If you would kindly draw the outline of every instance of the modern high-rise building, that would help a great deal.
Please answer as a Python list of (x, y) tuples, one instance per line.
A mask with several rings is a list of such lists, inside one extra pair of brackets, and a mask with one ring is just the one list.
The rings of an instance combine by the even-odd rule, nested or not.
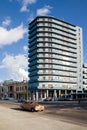
[(67, 22), (53, 17), (47, 16), (37, 16), (29, 25), (29, 89), (31, 93), (31, 98), (35, 100), (36, 100), (48, 97), (70, 97), (76, 98), (74, 94), (78, 92), (78, 91), (82, 91), (82, 72), (83, 58), (83, 54), (82, 35), (82, 30), (81, 28), (77, 26)]

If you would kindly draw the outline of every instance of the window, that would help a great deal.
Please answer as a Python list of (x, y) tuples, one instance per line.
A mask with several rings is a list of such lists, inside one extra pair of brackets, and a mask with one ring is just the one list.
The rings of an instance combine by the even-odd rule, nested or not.
[(10, 86), (10, 91), (13, 91), (13, 86)]
[(45, 59), (43, 59), (43, 62), (45, 62)]
[(19, 91), (19, 87), (16, 87), (16, 91)]
[(52, 38), (48, 38), (48, 41), (51, 42), (52, 40)]
[(45, 88), (45, 84), (42, 84), (42, 88)]
[(45, 31), (45, 28), (43, 28), (43, 31)]
[(42, 24), (45, 26), (45, 23)]
[(52, 84), (48, 84), (48, 88), (53, 88), (53, 85)]
[(43, 81), (44, 80), (47, 78), (43, 77)]
[(20, 86), (20, 90), (21, 92), (21, 88)]
[(48, 70), (48, 74), (51, 74), (53, 72), (50, 70)]
[(43, 56), (45, 56), (45, 53), (43, 53)]
[(22, 87), (22, 92), (24, 89), (24, 87)]
[(48, 36), (52, 36), (52, 33), (48, 33)]
[(79, 27), (79, 31), (80, 33), (80, 29)]
[(45, 64), (43, 64), (43, 67), (45, 67)]
[(27, 86), (25, 86), (25, 90), (27, 90)]
[(48, 43), (48, 46), (51, 47), (53, 45), (50, 43)]
[(48, 47), (48, 52), (51, 52), (53, 50), (49, 48)]
[(52, 60), (48, 59), (48, 63), (51, 63), (51, 61)]
[(45, 46), (45, 43), (43, 43), (43, 46)]
[(50, 64), (48, 64), (49, 69), (52, 65)]
[(43, 48), (43, 51), (45, 51), (45, 48)]
[(53, 80), (53, 77), (48, 77), (48, 80), (51, 80), (49, 81)]
[(43, 36), (45, 36), (45, 33), (43, 33)]
[(48, 21), (52, 21), (52, 19), (50, 18), (48, 18)]
[(49, 57), (51, 57), (51, 54), (48, 54)]
[(43, 38), (43, 41), (45, 41), (45, 38)]
[(52, 31), (52, 29), (50, 28), (48, 28), (48, 31)]
[(51, 23), (47, 23), (49, 24), (47, 25), (51, 27), (53, 25)]
[(46, 73), (46, 70), (43, 70), (43, 73)]
[(43, 21), (45, 21), (45, 18), (43, 18)]

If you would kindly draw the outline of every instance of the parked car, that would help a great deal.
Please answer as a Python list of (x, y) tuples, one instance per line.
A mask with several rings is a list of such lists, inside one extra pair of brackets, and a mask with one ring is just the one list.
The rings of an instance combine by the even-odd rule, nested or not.
[(3, 98), (3, 100), (15, 101), (16, 99), (12, 97), (7, 97)]
[(6, 97), (2, 100), (10, 100), (8, 99), (10, 98)]
[(9, 97), (8, 100), (13, 101), (17, 100), (16, 99), (12, 97)]
[(0, 100), (4, 100), (4, 98), (2, 97), (0, 97)]
[(23, 98), (19, 98), (21, 99), (18, 99), (19, 104), (20, 103), (25, 102), (25, 99)]
[(52, 101), (52, 98), (50, 97), (48, 97), (43, 100), (44, 101)]
[(43, 111), (44, 110), (44, 106), (37, 103), (34, 101), (31, 100), (23, 102), (20, 106), (22, 109), (32, 111), (32, 112), (37, 111)]
[(63, 97), (65, 98), (62, 97), (57, 99), (60, 101), (72, 101), (72, 99), (71, 98), (67, 98)]
[(52, 100), (53, 101), (58, 101), (58, 98), (57, 97), (53, 97)]

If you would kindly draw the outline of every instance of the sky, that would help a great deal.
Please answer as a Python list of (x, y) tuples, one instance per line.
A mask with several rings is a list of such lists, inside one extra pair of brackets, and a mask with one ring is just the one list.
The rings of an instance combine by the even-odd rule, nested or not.
[(52, 16), (62, 20), (64, 20), (73, 24), (79, 26), (83, 29), (83, 62), (87, 62), (87, 0), (0, 0), (0, 82), (3, 82), (1, 81), (12, 79), (16, 81), (28, 80), (28, 52), (28, 25), (36, 16), (45, 15)]

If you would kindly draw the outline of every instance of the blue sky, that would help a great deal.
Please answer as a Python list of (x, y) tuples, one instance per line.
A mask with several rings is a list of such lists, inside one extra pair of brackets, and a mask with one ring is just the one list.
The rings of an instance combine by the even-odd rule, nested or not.
[(87, 17), (87, 0), (0, 0), (0, 81), (11, 79), (16, 80), (20, 80), (27, 79), (28, 75), (27, 68), (28, 70), (27, 54), (28, 36), (27, 31), (28, 27), (28, 23), (36, 17), (36, 16), (41, 15), (49, 15), (66, 21), (76, 25), (82, 27), (83, 31), (83, 50), (84, 62), (87, 62)]

